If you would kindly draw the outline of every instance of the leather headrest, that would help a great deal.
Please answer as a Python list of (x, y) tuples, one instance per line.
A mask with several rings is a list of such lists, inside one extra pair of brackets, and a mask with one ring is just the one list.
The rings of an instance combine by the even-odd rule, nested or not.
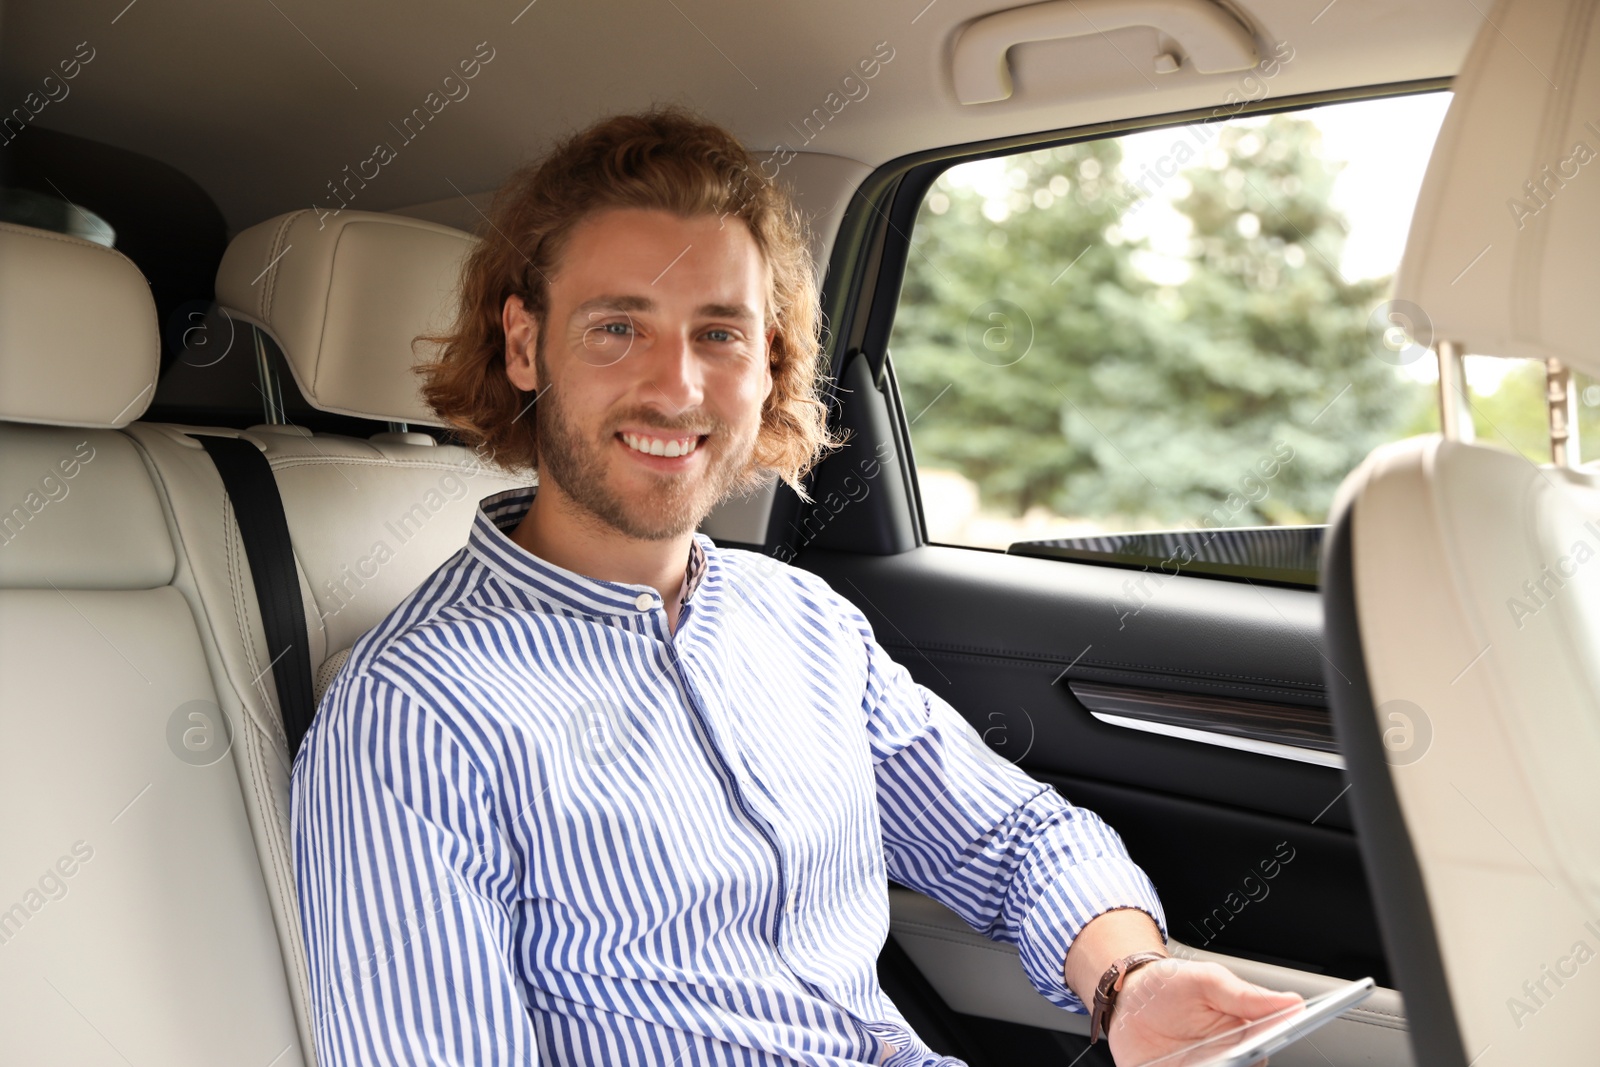
[(387, 214), (348, 211), (332, 216), (306, 209), (250, 227), (233, 239), (218, 270), (216, 300), (230, 311), (266, 330), (282, 349), (304, 398), (318, 409), (372, 419), (439, 426), (446, 425), (424, 402), (412, 366), (434, 358), (436, 347), (413, 339), (447, 330), (453, 320), (462, 263), (476, 242), (472, 235), (441, 225)]
[(1485, 20), (1454, 87), (1455, 94), (1430, 162), (1396, 282), (1396, 297), (1415, 303), (1431, 322), (1433, 339), (1460, 342), (1468, 352), (1539, 359), (1554, 357), (1593, 374), (1600, 374), (1600, 347), (1594, 342), (1594, 309), (1600, 285), (1600, 12), (1597, 0), (1501, 0)]
[(160, 339), (157, 313), (149, 286), (139, 269), (120, 252), (80, 238), (10, 223), (0, 223), (0, 420), (74, 427), (119, 428), (140, 417), (152, 401), (160, 366)]

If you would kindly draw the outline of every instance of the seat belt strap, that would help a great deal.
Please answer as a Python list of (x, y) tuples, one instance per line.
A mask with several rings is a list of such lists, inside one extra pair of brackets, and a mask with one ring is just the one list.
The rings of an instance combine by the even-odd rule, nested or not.
[(291, 763), (315, 712), (307, 630), (291, 540), (281, 496), (269, 461), (256, 445), (243, 438), (190, 434), (203, 445), (220, 474), (236, 518), (259, 605)]

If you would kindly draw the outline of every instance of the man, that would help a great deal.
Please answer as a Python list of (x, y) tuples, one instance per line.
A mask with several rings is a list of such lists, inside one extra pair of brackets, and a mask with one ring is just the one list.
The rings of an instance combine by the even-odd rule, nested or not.
[(875, 962), (887, 933), (887, 877), (939, 898), (992, 939), (1017, 944), (1030, 982), (1056, 1005), (1082, 1012), (1112, 965), (1142, 951), (1163, 958), (1152, 966), (1119, 965), (1120, 1002), (1107, 1033), (1118, 1064), (1135, 1064), (1299, 1000), (1243, 983), (1220, 967), (1164, 960), (1164, 916), (1153, 887), (1106, 824), (990, 752), (960, 715), (886, 655), (861, 613), (814, 575), (756, 554), (720, 549), (696, 527), (717, 503), (774, 472), (793, 486), (833, 440), (819, 398), (818, 296), (802, 227), (790, 202), (728, 133), (675, 109), (611, 119), (575, 136), (506, 185), (464, 273), (459, 318), (424, 386), (429, 402), (483, 453), (510, 469), (537, 467), (539, 484), (484, 499), (467, 544), (354, 647), (299, 755), (292, 784), (295, 857), (321, 1064), (948, 1064), (922, 1042), (876, 983)]

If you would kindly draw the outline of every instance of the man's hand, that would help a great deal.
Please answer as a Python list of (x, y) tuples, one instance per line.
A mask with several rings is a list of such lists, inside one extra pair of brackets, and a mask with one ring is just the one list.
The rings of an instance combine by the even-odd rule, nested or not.
[[(1221, 965), (1173, 958), (1143, 965), (1125, 979), (1111, 1017), (1108, 1040), (1117, 1067), (1131, 1067), (1191, 1047), (1203, 1040), (1304, 1001), (1296, 993), (1272, 991), (1245, 981)], [(1193, 1062), (1201, 1062), (1215, 1051), (1196, 1051)], [(1174, 1059), (1172, 1067), (1181, 1067), (1182, 1057)]]

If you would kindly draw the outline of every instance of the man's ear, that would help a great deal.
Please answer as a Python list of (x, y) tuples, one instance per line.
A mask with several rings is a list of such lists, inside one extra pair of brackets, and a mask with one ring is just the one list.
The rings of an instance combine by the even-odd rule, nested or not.
[(513, 295), (507, 298), (502, 310), (502, 327), (505, 340), (505, 356), (507, 377), (514, 386), (525, 392), (537, 392), (540, 387), (537, 377), (536, 354), (540, 324), (538, 318), (527, 310), (520, 297)]
[(766, 337), (766, 357), (763, 361), (766, 375), (766, 385), (763, 395), (763, 405), (770, 396), (774, 388), (774, 382), (772, 372), (772, 348), (778, 333), (778, 328), (774, 326), (768, 329)]

